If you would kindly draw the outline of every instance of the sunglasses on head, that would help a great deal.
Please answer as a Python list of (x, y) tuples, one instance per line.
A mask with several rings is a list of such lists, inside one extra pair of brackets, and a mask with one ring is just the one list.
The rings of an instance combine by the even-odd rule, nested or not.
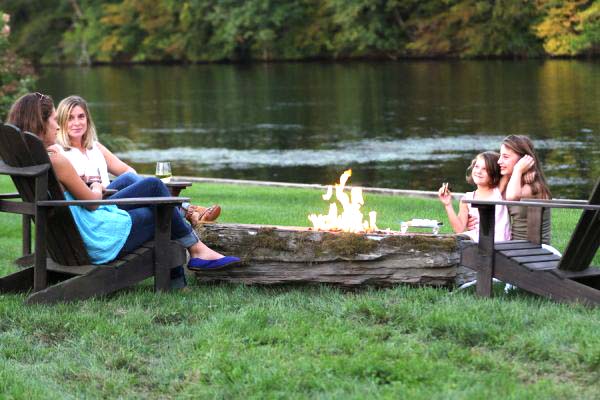
[(38, 92), (33, 93), (38, 97), (39, 100), (43, 100), (48, 98), (48, 96)]

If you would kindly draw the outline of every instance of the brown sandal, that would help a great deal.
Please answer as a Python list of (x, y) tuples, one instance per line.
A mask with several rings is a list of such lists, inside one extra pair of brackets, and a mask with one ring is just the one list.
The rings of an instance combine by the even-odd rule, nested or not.
[(216, 220), (220, 215), (221, 211), (221, 207), (218, 205), (214, 205), (201, 212), (200, 215), (200, 222), (212, 222)]
[(207, 208), (198, 206), (190, 205), (186, 211), (186, 219), (194, 226), (198, 225), (199, 223), (212, 222), (218, 218), (221, 212), (221, 208), (218, 204)]

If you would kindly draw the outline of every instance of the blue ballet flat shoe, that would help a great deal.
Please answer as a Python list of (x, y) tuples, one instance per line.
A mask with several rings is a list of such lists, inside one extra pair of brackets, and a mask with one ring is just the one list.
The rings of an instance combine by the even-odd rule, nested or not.
[(242, 261), (237, 257), (230, 256), (226, 256), (220, 259), (212, 260), (206, 260), (198, 258), (191, 258), (188, 263), (187, 268), (193, 271), (199, 271), (203, 270), (218, 269), (239, 264)]

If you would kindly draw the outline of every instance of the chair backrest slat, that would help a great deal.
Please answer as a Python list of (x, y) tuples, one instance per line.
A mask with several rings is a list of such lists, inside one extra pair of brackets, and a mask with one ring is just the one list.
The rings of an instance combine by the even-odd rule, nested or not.
[[(10, 166), (21, 167), (29, 166), (33, 165), (23, 136), (18, 128), (8, 124), (0, 124), (0, 156), (6, 164)], [(34, 197), (35, 190), (34, 181), (29, 178), (10, 176), (15, 186), (25, 201), (31, 202)], [(25, 152), (16, 151), (16, 149), (24, 149)]]
[[(78, 230), (68, 207), (55, 207), (49, 211), (47, 231), (47, 249), (50, 256), (54, 261), (63, 265), (83, 265), (90, 264), (90, 260)], [(44, 164), (50, 164), (50, 160), (43, 144), (38, 137), (30, 133), (21, 133), (18, 128), (8, 125), (0, 125), (0, 154), (6, 164), (15, 167), (21, 167)], [(19, 177), (12, 177), (16, 187), (24, 202), (35, 202), (35, 178)], [(48, 173), (48, 198), (54, 200), (64, 200), (62, 189), (52, 169)]]
[[(561, 259), (558, 268), (563, 270), (576, 271), (582, 270), (588, 267), (595, 255), (600, 244), (600, 210), (584, 210), (579, 220)], [(596, 205), (600, 204), (600, 178), (596, 183), (589, 200), (589, 205)]]

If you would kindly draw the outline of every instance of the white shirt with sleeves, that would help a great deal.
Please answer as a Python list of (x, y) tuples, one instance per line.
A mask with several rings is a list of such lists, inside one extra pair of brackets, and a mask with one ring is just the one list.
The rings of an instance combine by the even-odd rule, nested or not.
[(68, 159), (74, 167), (78, 175), (81, 176), (85, 175), (86, 168), (90, 167), (93, 168), (98, 168), (102, 182), (102, 186), (107, 187), (110, 183), (106, 160), (98, 145), (98, 142), (94, 141), (91, 149), (86, 149), (85, 153), (82, 153), (79, 149), (72, 147), (70, 149), (66, 149), (59, 145), (57, 145), (64, 156)]

